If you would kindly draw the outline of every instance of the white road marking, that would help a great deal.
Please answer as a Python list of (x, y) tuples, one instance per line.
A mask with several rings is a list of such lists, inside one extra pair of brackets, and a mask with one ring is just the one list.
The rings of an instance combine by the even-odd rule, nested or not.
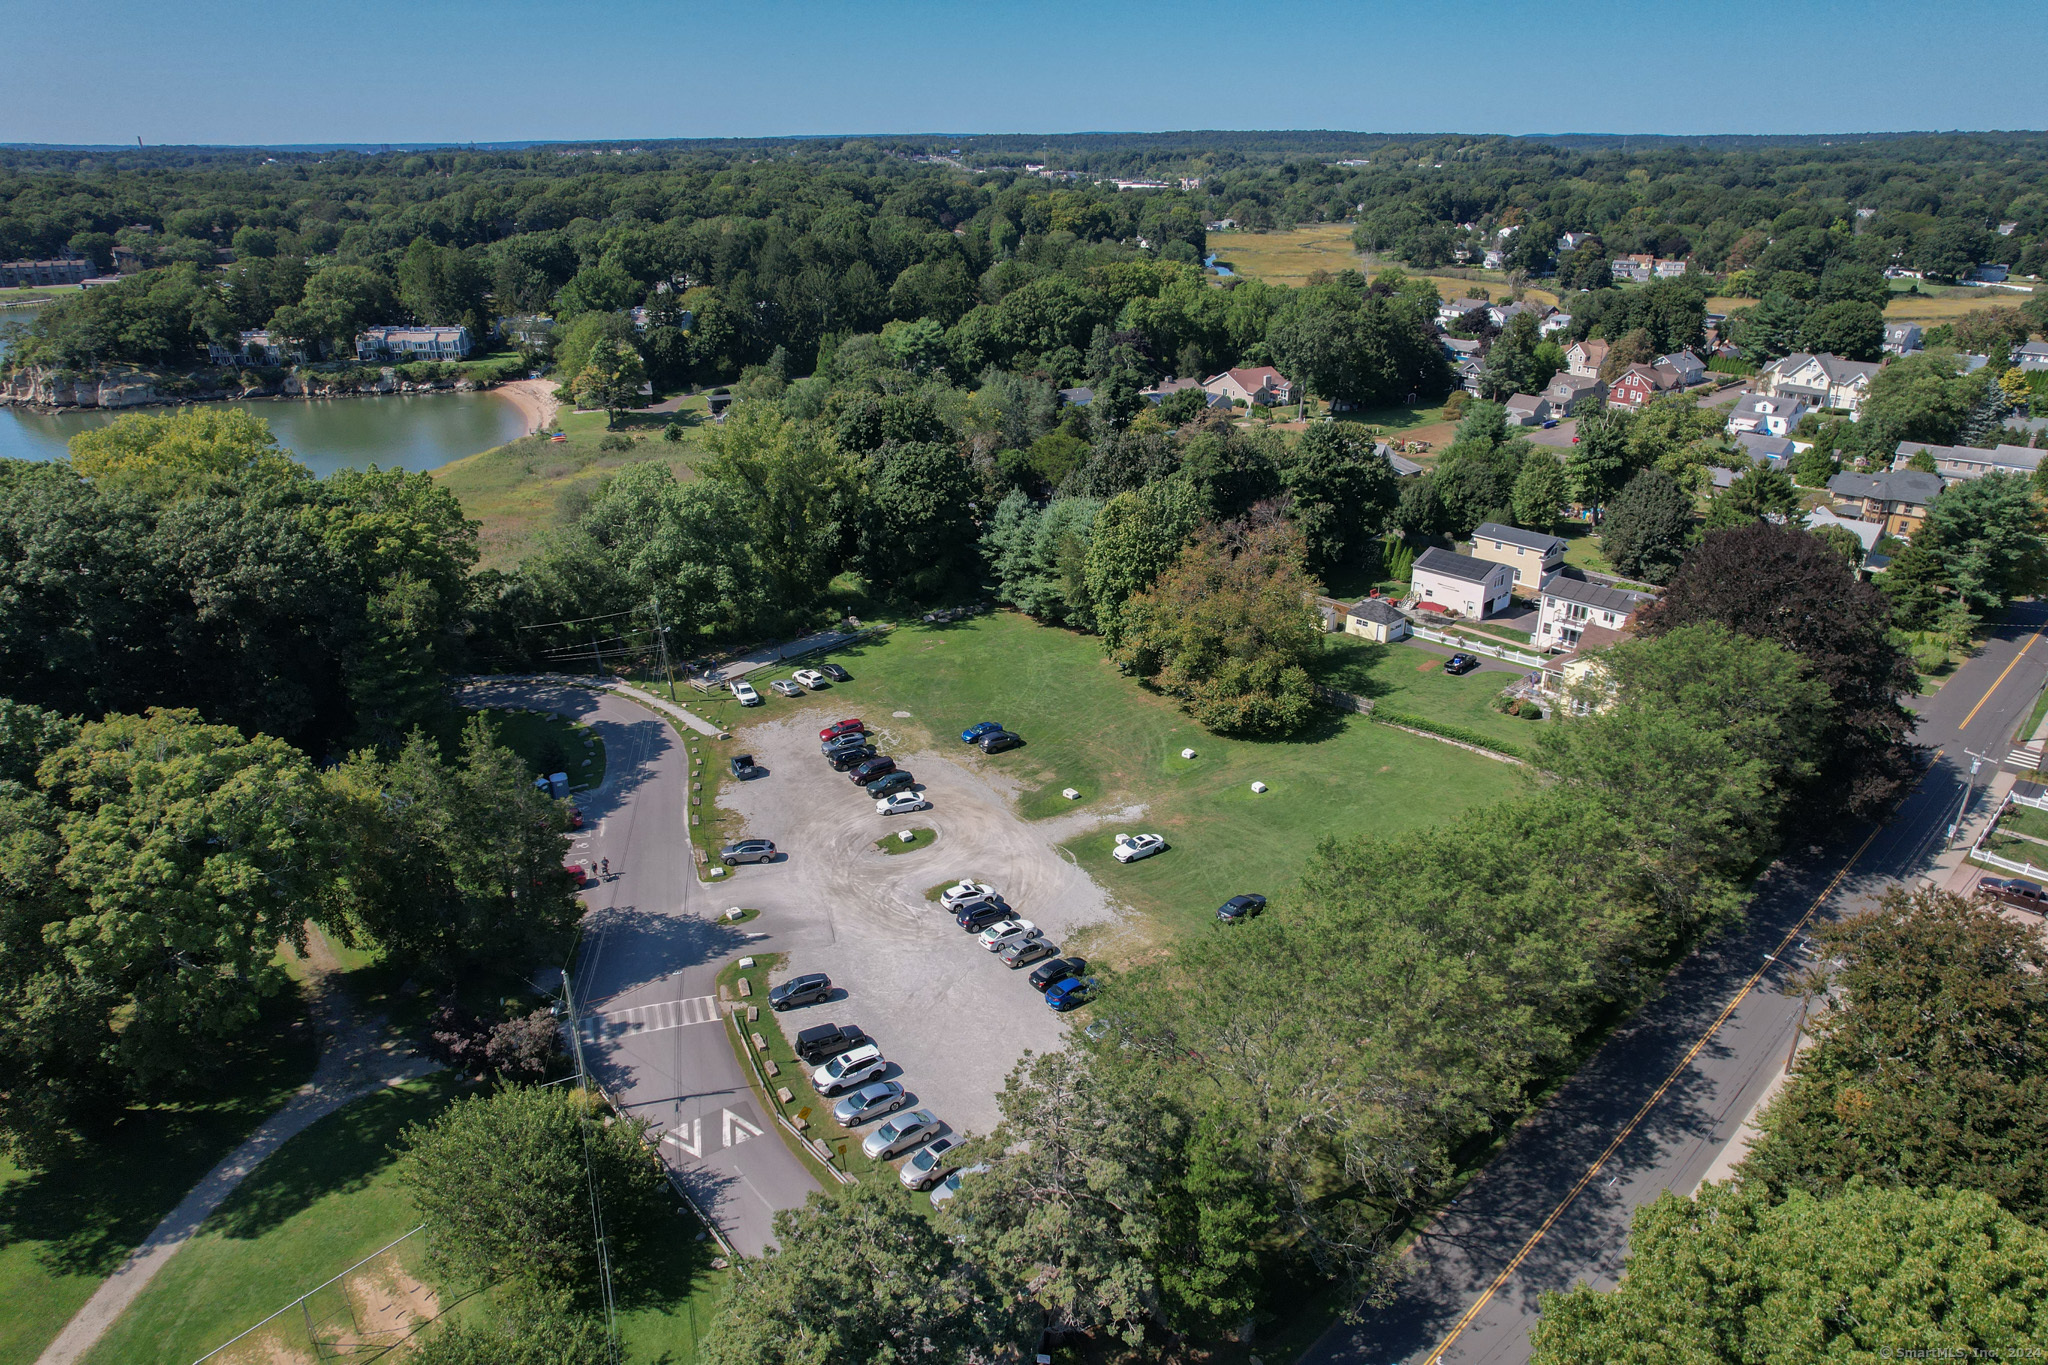
[[(763, 1130), (743, 1117), (736, 1114), (729, 1109), (723, 1109), (723, 1145), (730, 1148), (761, 1134)], [(734, 1136), (737, 1129), (738, 1137)]]
[(714, 1022), (720, 1018), (717, 997), (707, 995), (587, 1014), (581, 1021), (583, 1040), (588, 1044), (646, 1032), (662, 1031)]
[(701, 1159), (703, 1155), (702, 1144), (702, 1119), (696, 1119), (680, 1125), (676, 1131), (663, 1133), (661, 1141), (670, 1142), (693, 1158)]

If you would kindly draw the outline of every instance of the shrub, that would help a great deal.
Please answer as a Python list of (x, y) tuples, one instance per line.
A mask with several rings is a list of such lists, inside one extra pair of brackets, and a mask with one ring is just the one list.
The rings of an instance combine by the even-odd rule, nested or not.
[(1516, 746), (1462, 727), (1390, 710), (1376, 706), (1372, 713), (1372, 719), (1377, 722), (1417, 730), (1513, 757), (1525, 757), (1524, 752)]

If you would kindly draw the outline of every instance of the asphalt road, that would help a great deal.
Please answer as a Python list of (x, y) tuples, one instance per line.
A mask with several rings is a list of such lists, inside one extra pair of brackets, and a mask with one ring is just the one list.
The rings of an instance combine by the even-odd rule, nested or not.
[(573, 975), (587, 1067), (623, 1110), (655, 1121), (662, 1156), (685, 1189), (739, 1251), (758, 1255), (770, 1241), (773, 1212), (801, 1205), (818, 1184), (755, 1104), (747, 1075), (735, 1056), (718, 1009), (716, 976), (725, 960), (759, 943), (756, 936), (712, 918), (733, 902), (722, 889), (698, 884), (685, 831), (690, 760), (680, 736), (668, 723), (632, 701), (576, 687), (524, 682), (493, 682), (468, 688), (463, 701), (472, 706), (523, 707), (565, 714), (595, 728), (606, 746), (607, 772), (601, 788), (574, 797), (586, 819), (572, 856), (588, 864), (609, 858), (614, 877), (585, 891), (584, 943)]
[(1926, 776), (1889, 821), (1827, 845), (1791, 850), (1761, 879), (1744, 927), (1690, 957), (1667, 978), (1663, 991), (1600, 1049), (1583, 1069), (1518, 1130), (1495, 1159), (1415, 1244), (1412, 1274), (1394, 1300), (1356, 1325), (1337, 1324), (1301, 1358), (1303, 1362), (1442, 1362), (1446, 1365), (1509, 1365), (1526, 1360), (1540, 1293), (1582, 1283), (1611, 1288), (1623, 1268), (1630, 1220), (1636, 1208), (1667, 1190), (1691, 1194), (1786, 1060), (1803, 1011), (1794, 983), (1808, 964), (1801, 929), (1810, 916), (1835, 916), (1865, 907), (1897, 881), (1921, 876), (1938, 853), (1970, 779), (1967, 749), (1992, 757), (1976, 780), (1979, 794), (2048, 677), (2048, 644), (2035, 647), (2048, 607), (2022, 602), (1984, 648), (1933, 697), (1917, 699), (1919, 741), (1935, 748)]

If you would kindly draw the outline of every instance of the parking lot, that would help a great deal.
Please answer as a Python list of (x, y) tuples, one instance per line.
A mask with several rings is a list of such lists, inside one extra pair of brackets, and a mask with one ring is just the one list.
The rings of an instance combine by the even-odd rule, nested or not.
[[(1028, 983), (1029, 967), (1009, 970), (924, 894), (932, 887), (969, 877), (992, 885), (1007, 906), (1062, 945), (1082, 926), (1104, 923), (1113, 913), (1100, 888), (1056, 847), (1102, 820), (1100, 814), (1027, 822), (1013, 814), (1003, 792), (1002, 768), (1029, 749), (988, 759), (953, 736), (957, 752), (931, 748), (908, 722), (900, 727), (909, 751), (898, 745), (887, 714), (865, 714), (877, 747), (914, 774), (931, 810), (881, 817), (864, 791), (820, 757), (817, 727), (838, 716), (809, 707), (797, 717), (751, 726), (743, 738), (763, 771), (742, 783), (728, 783), (719, 801), (740, 815), (744, 835), (774, 839), (780, 853), (775, 863), (737, 867), (720, 894), (764, 912), (751, 928), (767, 935), (761, 945), (789, 955), (776, 980), (807, 972), (827, 972), (836, 987), (832, 1002), (790, 1010), (780, 1018), (787, 1034), (827, 1021), (859, 1024), (894, 1064), (886, 1074), (955, 1130), (990, 1132), (1005, 1075), (1026, 1050), (1045, 1051), (1060, 1046), (1070, 1015), (1055, 1014)], [(886, 855), (873, 845), (885, 835), (910, 827), (936, 830), (936, 843), (909, 853)]]

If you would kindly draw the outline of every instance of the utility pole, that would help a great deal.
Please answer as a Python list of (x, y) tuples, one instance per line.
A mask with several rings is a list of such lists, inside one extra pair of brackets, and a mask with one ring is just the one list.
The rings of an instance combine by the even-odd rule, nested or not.
[(676, 701), (673, 671), (666, 643), (666, 629), (662, 621), (657, 593), (651, 593), (650, 598), (654, 619), (659, 656), (667, 681), (671, 702)]
[(1986, 759), (1985, 755), (1965, 750), (1965, 754), (1972, 760), (1964, 793), (1954, 819), (1947, 828), (1945, 839), (1945, 846), (1954, 840), (1966, 815), (1974, 793), (1974, 779)]
[(602, 671), (601, 655), (599, 651), (597, 637), (593, 636), (591, 643), (593, 659), (594, 676), (601, 679)]

